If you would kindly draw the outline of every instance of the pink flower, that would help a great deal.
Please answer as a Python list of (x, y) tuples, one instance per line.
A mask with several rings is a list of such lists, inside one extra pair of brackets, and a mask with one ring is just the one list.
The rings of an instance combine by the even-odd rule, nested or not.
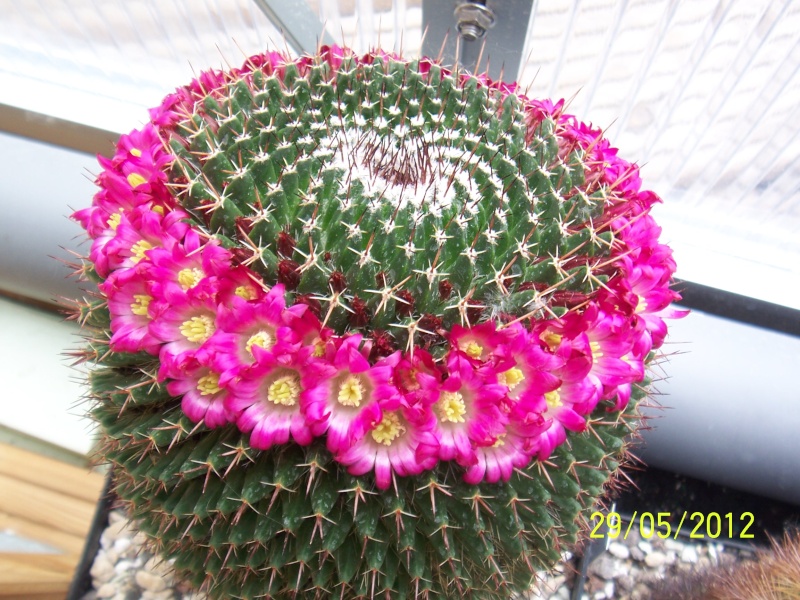
[(202, 421), (207, 428), (218, 428), (234, 420), (226, 407), (226, 401), (229, 396), (229, 392), (224, 385), (220, 378), (220, 374), (213, 364), (208, 364), (192, 359), (176, 379), (167, 383), (167, 391), (174, 396), (182, 396), (181, 406), (183, 411), (192, 421), (197, 423)]
[(139, 206), (148, 204), (149, 198), (138, 196), (134, 193), (127, 181), (123, 176), (112, 171), (104, 173), (102, 177), (103, 188), (95, 196), (91, 207), (74, 212), (72, 218), (79, 222), (89, 235), (94, 239), (104, 235), (112, 238), (119, 222), (119, 218), (123, 212), (130, 211)]
[(261, 299), (265, 294), (265, 285), (259, 276), (247, 267), (240, 265), (235, 265), (219, 275), (219, 288), (221, 297), (227, 298), (228, 297), (237, 296), (247, 301), (256, 301)]
[(441, 386), (441, 394), (430, 410), (434, 416), (435, 425), (430, 443), (420, 444), (419, 458), (425, 460), (433, 457), (443, 460), (454, 460), (463, 466), (471, 466), (477, 462), (476, 447), (493, 445), (504, 431), (509, 419), (503, 409), (506, 387), (496, 383), (496, 375), (488, 365), (483, 373), (476, 370), (471, 361), (460, 353), (452, 353), (447, 362), (449, 377)]
[(309, 445), (314, 436), (302, 409), (305, 396), (319, 394), (322, 381), (308, 374), (292, 354), (275, 355), (265, 353), (258, 355), (258, 361), (244, 376), (231, 379), (229, 385), (232, 391), (226, 402), (227, 409), (235, 415), (237, 425), (242, 432), (250, 434), (250, 445), (257, 449), (265, 450), (275, 445), (287, 443), (290, 439), (301, 445)]
[(328, 344), (326, 360), (316, 366), (325, 392), (304, 398), (305, 404), (304, 409), (316, 436), (327, 434), (327, 446), (332, 453), (336, 454), (350, 447), (355, 440), (362, 438), (369, 429), (379, 423), (381, 418), (381, 403), (399, 402), (401, 395), (393, 383), (394, 371), (400, 359), (400, 354), (396, 353), (380, 360), (372, 367), (367, 360), (368, 349), (360, 348), (362, 338), (359, 333), (342, 338), (334, 338)]
[(512, 405), (522, 400), (541, 395), (543, 389), (551, 389), (558, 381), (552, 371), (564, 365), (564, 359), (544, 350), (537, 335), (532, 334), (519, 324), (516, 324), (501, 330), (502, 342), (496, 351), (497, 359), (496, 371), (498, 383), (506, 388), (506, 394)]
[(593, 304), (586, 308), (583, 318), (587, 322), (586, 336), (589, 342), (589, 350), (592, 361), (592, 365), (588, 375), (589, 379), (601, 390), (636, 381), (638, 369), (622, 358), (632, 351), (635, 338), (630, 322), (624, 315), (617, 313), (608, 313), (598, 308)]
[(185, 233), (184, 243), (172, 245), (170, 249), (158, 247), (149, 251), (148, 256), (153, 265), (149, 272), (159, 289), (158, 294), (164, 296), (166, 287), (171, 287), (173, 292), (194, 295), (204, 292), (205, 288), (218, 286), (217, 276), (226, 273), (230, 268), (231, 254), (212, 240), (202, 246), (196, 231), (190, 230)]
[(162, 172), (173, 159), (166, 151), (156, 129), (153, 124), (148, 123), (140, 130), (134, 130), (127, 134), (123, 134), (118, 141), (116, 151), (111, 161), (112, 166), (117, 168), (126, 163), (142, 167), (149, 170), (154, 167)]
[(144, 351), (154, 355), (158, 354), (161, 342), (150, 334), (149, 325), (152, 319), (150, 309), (150, 305), (153, 299), (148, 283), (149, 278), (146, 271), (141, 269), (129, 269), (114, 272), (99, 288), (106, 295), (111, 319), (111, 331), (110, 348), (116, 352), (135, 352)]
[(490, 446), (482, 446), (475, 448), (477, 461), (468, 467), (464, 476), (465, 482), (474, 486), (482, 481), (489, 483), (509, 480), (515, 469), (527, 466), (532, 460), (530, 449), (537, 441), (539, 436), (547, 426), (544, 419), (539, 414), (527, 415), (521, 413), (518, 404), (509, 416), (509, 422), (504, 432), (499, 435), (495, 443)]
[(403, 354), (394, 371), (394, 383), (406, 398), (406, 402), (410, 407), (429, 406), (438, 400), (440, 392), (442, 373), (428, 352), (415, 347), (413, 354)]
[(391, 486), (394, 474), (402, 476), (413, 476), (433, 467), (437, 458), (430, 456), (420, 459), (417, 449), (422, 443), (432, 444), (431, 421), (424, 423), (407, 418), (403, 401), (395, 397), (379, 401), (381, 412), (380, 418), (370, 426), (363, 436), (356, 438), (352, 445), (336, 454), (336, 460), (348, 468), (348, 472), (357, 476), (374, 470), (377, 488), (386, 490)]
[(541, 403), (541, 416), (549, 424), (538, 437), (528, 439), (526, 450), (531, 453), (536, 453), (541, 460), (547, 459), (555, 448), (566, 440), (566, 430), (580, 432), (584, 430), (586, 426), (585, 418), (577, 411), (575, 407), (583, 407), (592, 402), (592, 398), (596, 396), (596, 391), (588, 379), (566, 380), (558, 387), (544, 394)]
[(149, 333), (163, 344), (159, 354), (160, 365), (158, 378), (176, 377), (190, 359), (195, 358), (197, 351), (205, 345), (216, 330), (217, 304), (213, 296), (197, 296), (188, 298), (184, 295), (168, 291), (166, 297), (151, 304), (151, 314), (153, 318), (149, 326)]
[(238, 296), (234, 296), (228, 299), (228, 305), (220, 304), (216, 320), (216, 331), (202, 352), (214, 355), (224, 355), (230, 357), (231, 375), (239, 374), (254, 364), (261, 354), (275, 356), (283, 353), (294, 352), (299, 349), (300, 338), (284, 320), (286, 310), (283, 285), (277, 284), (263, 298), (250, 302)]
[(643, 358), (654, 348), (662, 347), (667, 330), (664, 318), (681, 318), (689, 312), (670, 308), (670, 304), (680, 299), (680, 295), (669, 288), (676, 267), (670, 247), (657, 243), (661, 230), (648, 214), (635, 220), (617, 219), (613, 225), (623, 245), (624, 252), (617, 260), (622, 275), (608, 283), (620, 303), (630, 306), (635, 329), (643, 331), (636, 343), (636, 356)]
[(466, 328), (457, 324), (452, 327), (449, 338), (452, 352), (458, 352), (476, 365), (494, 359), (493, 351), (501, 341), (493, 321), (488, 321), (472, 327)]
[(112, 270), (123, 268), (131, 268), (147, 257), (147, 251), (157, 247), (171, 247), (183, 238), (188, 228), (187, 224), (183, 222), (187, 215), (181, 211), (169, 212), (164, 216), (160, 213), (143, 206), (121, 214), (116, 228), (114, 237), (105, 243), (101, 243), (102, 237), (95, 240), (90, 253), (90, 258), (94, 262), (98, 274), (104, 277)]

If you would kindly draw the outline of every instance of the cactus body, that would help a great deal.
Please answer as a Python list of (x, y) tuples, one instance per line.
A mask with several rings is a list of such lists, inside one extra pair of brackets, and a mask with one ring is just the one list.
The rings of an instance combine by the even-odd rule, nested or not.
[(664, 337), (674, 262), (648, 212), (657, 196), (639, 190), (638, 169), (619, 158), (598, 132), (563, 114), (561, 104), (530, 100), (508, 85), (445, 69), (437, 63), (375, 53), (360, 58), (341, 48), (325, 48), (316, 56), (292, 60), (275, 54), (252, 57), (241, 70), (207, 73), (167, 98), (146, 127), (123, 137), (98, 180), (101, 189), (91, 207), (75, 214), (94, 242), (83, 272), (100, 280), (101, 297), (81, 308), (79, 319), (91, 333), (86, 355), (97, 363), (90, 377), (93, 414), (104, 430), (103, 456), (115, 467), (117, 493), (153, 542), (187, 580), (216, 597), (257, 598), (502, 598), (521, 594), (576, 541), (597, 498), (617, 470), (649, 381), (646, 371)]

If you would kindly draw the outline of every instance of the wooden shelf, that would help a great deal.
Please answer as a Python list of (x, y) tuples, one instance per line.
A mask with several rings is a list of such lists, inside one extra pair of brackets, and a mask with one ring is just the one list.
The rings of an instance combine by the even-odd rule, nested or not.
[(18, 536), (45, 544), (60, 552), (56, 554), (15, 553), (0, 553), (0, 600), (42, 600), (61, 599), (65, 597), (81, 554), (104, 483), (102, 474), (0, 443), (0, 529), (9, 531)]

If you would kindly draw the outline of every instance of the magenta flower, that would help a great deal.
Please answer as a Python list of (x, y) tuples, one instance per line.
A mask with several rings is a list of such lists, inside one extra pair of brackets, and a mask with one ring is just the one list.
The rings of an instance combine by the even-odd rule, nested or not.
[(174, 377), (179, 374), (189, 359), (194, 358), (198, 350), (204, 346), (216, 331), (216, 322), (218, 307), (214, 295), (189, 297), (179, 293), (167, 290), (166, 296), (151, 303), (151, 314), (153, 318), (149, 326), (149, 331), (152, 336), (164, 344), (159, 353), (160, 365), (159, 378)]
[(173, 211), (165, 215), (145, 207), (137, 207), (133, 211), (121, 213), (113, 238), (101, 244), (102, 237), (94, 241), (90, 255), (99, 275), (106, 277), (110, 271), (121, 268), (131, 268), (147, 257), (148, 250), (159, 247), (170, 248), (182, 239), (189, 226), (183, 222), (187, 215), (181, 211)]
[(406, 399), (407, 405), (411, 407), (428, 407), (439, 399), (442, 376), (441, 370), (435, 363), (432, 356), (425, 350), (415, 348), (413, 355), (407, 353), (402, 356), (394, 371), (394, 382)]
[(592, 361), (592, 365), (587, 377), (598, 391), (598, 397), (587, 405), (579, 407), (580, 414), (589, 414), (599, 399), (609, 399), (615, 395), (618, 386), (632, 383), (638, 380), (642, 368), (639, 359), (634, 359), (632, 353), (637, 335), (632, 329), (630, 320), (620, 313), (608, 313), (592, 304), (586, 310), (583, 316), (587, 323), (586, 338), (589, 343), (589, 351)]
[[(586, 428), (586, 421), (582, 414), (586, 414), (586, 406), (591, 405), (596, 395), (596, 390), (589, 380), (585, 378), (571, 381), (566, 380), (558, 387), (544, 394), (540, 406), (541, 416), (549, 424), (545, 425), (544, 430), (537, 438), (528, 438), (526, 450), (531, 453), (536, 453), (540, 460), (546, 460), (555, 448), (566, 440), (566, 430), (581, 432)], [(568, 374), (568, 367), (564, 367), (564, 372)]]
[(153, 170), (164, 171), (164, 168), (172, 162), (173, 157), (165, 151), (164, 143), (160, 138), (156, 129), (152, 123), (148, 123), (140, 130), (134, 130), (127, 134), (122, 135), (118, 141), (116, 151), (111, 160), (111, 165), (115, 168), (120, 168), (124, 163), (140, 169), (142, 173), (148, 173)]
[(138, 206), (149, 208), (153, 206), (149, 198), (145, 198), (135, 194), (123, 176), (113, 172), (104, 175), (104, 187), (94, 197), (92, 206), (75, 212), (72, 216), (85, 229), (92, 239), (104, 236), (109, 238), (113, 237), (122, 213), (131, 211)]
[(630, 307), (635, 329), (641, 333), (635, 344), (635, 355), (643, 359), (652, 349), (661, 347), (667, 332), (664, 318), (681, 318), (689, 312), (671, 308), (671, 304), (680, 299), (680, 295), (668, 288), (676, 267), (670, 247), (657, 243), (661, 230), (648, 214), (634, 220), (619, 219), (613, 224), (622, 243), (624, 252), (618, 259), (621, 275), (610, 282), (609, 286), (622, 303)]
[(230, 357), (231, 375), (239, 374), (255, 364), (260, 355), (276, 356), (283, 353), (292, 353), (299, 349), (300, 342), (299, 337), (284, 321), (285, 306), (284, 287), (278, 283), (263, 298), (253, 301), (248, 301), (238, 296), (230, 297), (227, 306), (220, 303), (216, 320), (217, 329), (203, 352), (213, 355), (225, 355)]
[(247, 301), (253, 301), (260, 300), (265, 294), (267, 289), (260, 277), (247, 267), (240, 265), (235, 265), (227, 269), (222, 273), (219, 274), (219, 286), (220, 296), (224, 298), (235, 296)]
[(494, 444), (475, 448), (477, 461), (468, 467), (464, 476), (465, 483), (474, 485), (483, 481), (490, 483), (509, 480), (515, 469), (527, 466), (532, 461), (531, 448), (538, 447), (538, 438), (548, 428), (548, 424), (541, 414), (527, 409), (526, 402), (520, 402), (513, 407), (509, 415), (509, 421), (504, 432), (500, 434)]
[(348, 468), (348, 472), (357, 476), (374, 470), (377, 488), (385, 490), (392, 485), (393, 475), (406, 476), (416, 475), (435, 466), (436, 460), (435, 456), (420, 457), (417, 449), (422, 444), (430, 444), (434, 442), (431, 430), (433, 425), (432, 421), (425, 422), (415, 421), (408, 418), (403, 401), (398, 397), (379, 401), (381, 411), (380, 418), (373, 423), (361, 437), (357, 437), (349, 447), (343, 449), (336, 454), (336, 460)]
[(184, 413), (193, 421), (197, 423), (202, 421), (207, 428), (218, 428), (234, 420), (226, 405), (226, 401), (230, 393), (221, 380), (219, 371), (213, 365), (192, 359), (177, 376), (177, 378), (167, 383), (167, 391), (174, 396), (182, 396), (181, 406)]
[(442, 385), (440, 397), (431, 407), (435, 424), (430, 444), (420, 444), (419, 457), (426, 460), (433, 457), (443, 460), (454, 460), (463, 466), (469, 467), (477, 462), (476, 447), (493, 445), (504, 431), (508, 420), (503, 404), (507, 387), (497, 383), (496, 374), (488, 364), (483, 371), (477, 370), (470, 359), (457, 351), (450, 355), (447, 362), (449, 376)]
[(245, 433), (250, 433), (250, 445), (257, 449), (266, 450), (274, 445), (287, 443), (290, 439), (301, 445), (309, 445), (314, 436), (303, 411), (303, 396), (320, 394), (321, 380), (309, 375), (293, 354), (279, 354), (263, 353), (258, 355), (258, 361), (242, 376), (231, 379), (229, 385), (232, 391), (226, 401), (226, 407), (235, 417), (238, 428)]
[(493, 358), (493, 351), (501, 341), (498, 335), (493, 321), (488, 321), (475, 326), (466, 328), (456, 324), (451, 329), (449, 340), (452, 352), (458, 352), (466, 357), (475, 364), (479, 364)]
[(162, 247), (155, 248), (148, 252), (148, 256), (153, 265), (149, 272), (159, 289), (158, 294), (162, 296), (165, 294), (164, 288), (171, 287), (173, 292), (194, 295), (198, 293), (208, 293), (207, 288), (218, 288), (217, 276), (226, 273), (230, 268), (231, 254), (212, 240), (202, 246), (199, 236), (192, 230), (188, 230), (182, 244), (175, 244), (169, 249)]
[(304, 408), (315, 436), (326, 434), (328, 448), (334, 454), (339, 453), (352, 446), (355, 440), (361, 439), (369, 429), (378, 424), (382, 418), (381, 403), (399, 403), (401, 394), (393, 382), (394, 371), (400, 359), (400, 353), (396, 353), (371, 365), (366, 357), (368, 351), (360, 347), (362, 338), (359, 333), (342, 338), (336, 338), (329, 342), (325, 362), (320, 361), (315, 367), (325, 392), (304, 397)]
[(138, 269), (127, 269), (114, 272), (100, 286), (101, 291), (105, 294), (108, 300), (108, 307), (111, 318), (111, 331), (110, 346), (112, 350), (119, 352), (135, 352), (144, 351), (154, 355), (158, 355), (161, 342), (150, 333), (149, 326), (152, 319), (150, 305), (153, 300), (148, 282), (149, 278), (146, 270)]
[(529, 332), (518, 323), (501, 330), (502, 342), (495, 351), (497, 363), (496, 370), (498, 383), (506, 388), (506, 394), (512, 405), (522, 400), (541, 395), (543, 389), (550, 389), (559, 382), (553, 371), (564, 365), (564, 358), (548, 352), (541, 347), (539, 337)]

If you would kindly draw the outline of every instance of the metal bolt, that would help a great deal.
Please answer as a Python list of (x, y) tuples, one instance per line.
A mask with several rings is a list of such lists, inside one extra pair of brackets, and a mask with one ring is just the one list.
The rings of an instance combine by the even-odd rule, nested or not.
[(455, 9), (454, 14), (457, 20), (457, 28), (460, 34), (465, 40), (473, 41), (483, 38), (487, 31), (495, 25), (495, 16), (493, 11), (485, 6), (485, 1), (475, 0), (460, 3)]

